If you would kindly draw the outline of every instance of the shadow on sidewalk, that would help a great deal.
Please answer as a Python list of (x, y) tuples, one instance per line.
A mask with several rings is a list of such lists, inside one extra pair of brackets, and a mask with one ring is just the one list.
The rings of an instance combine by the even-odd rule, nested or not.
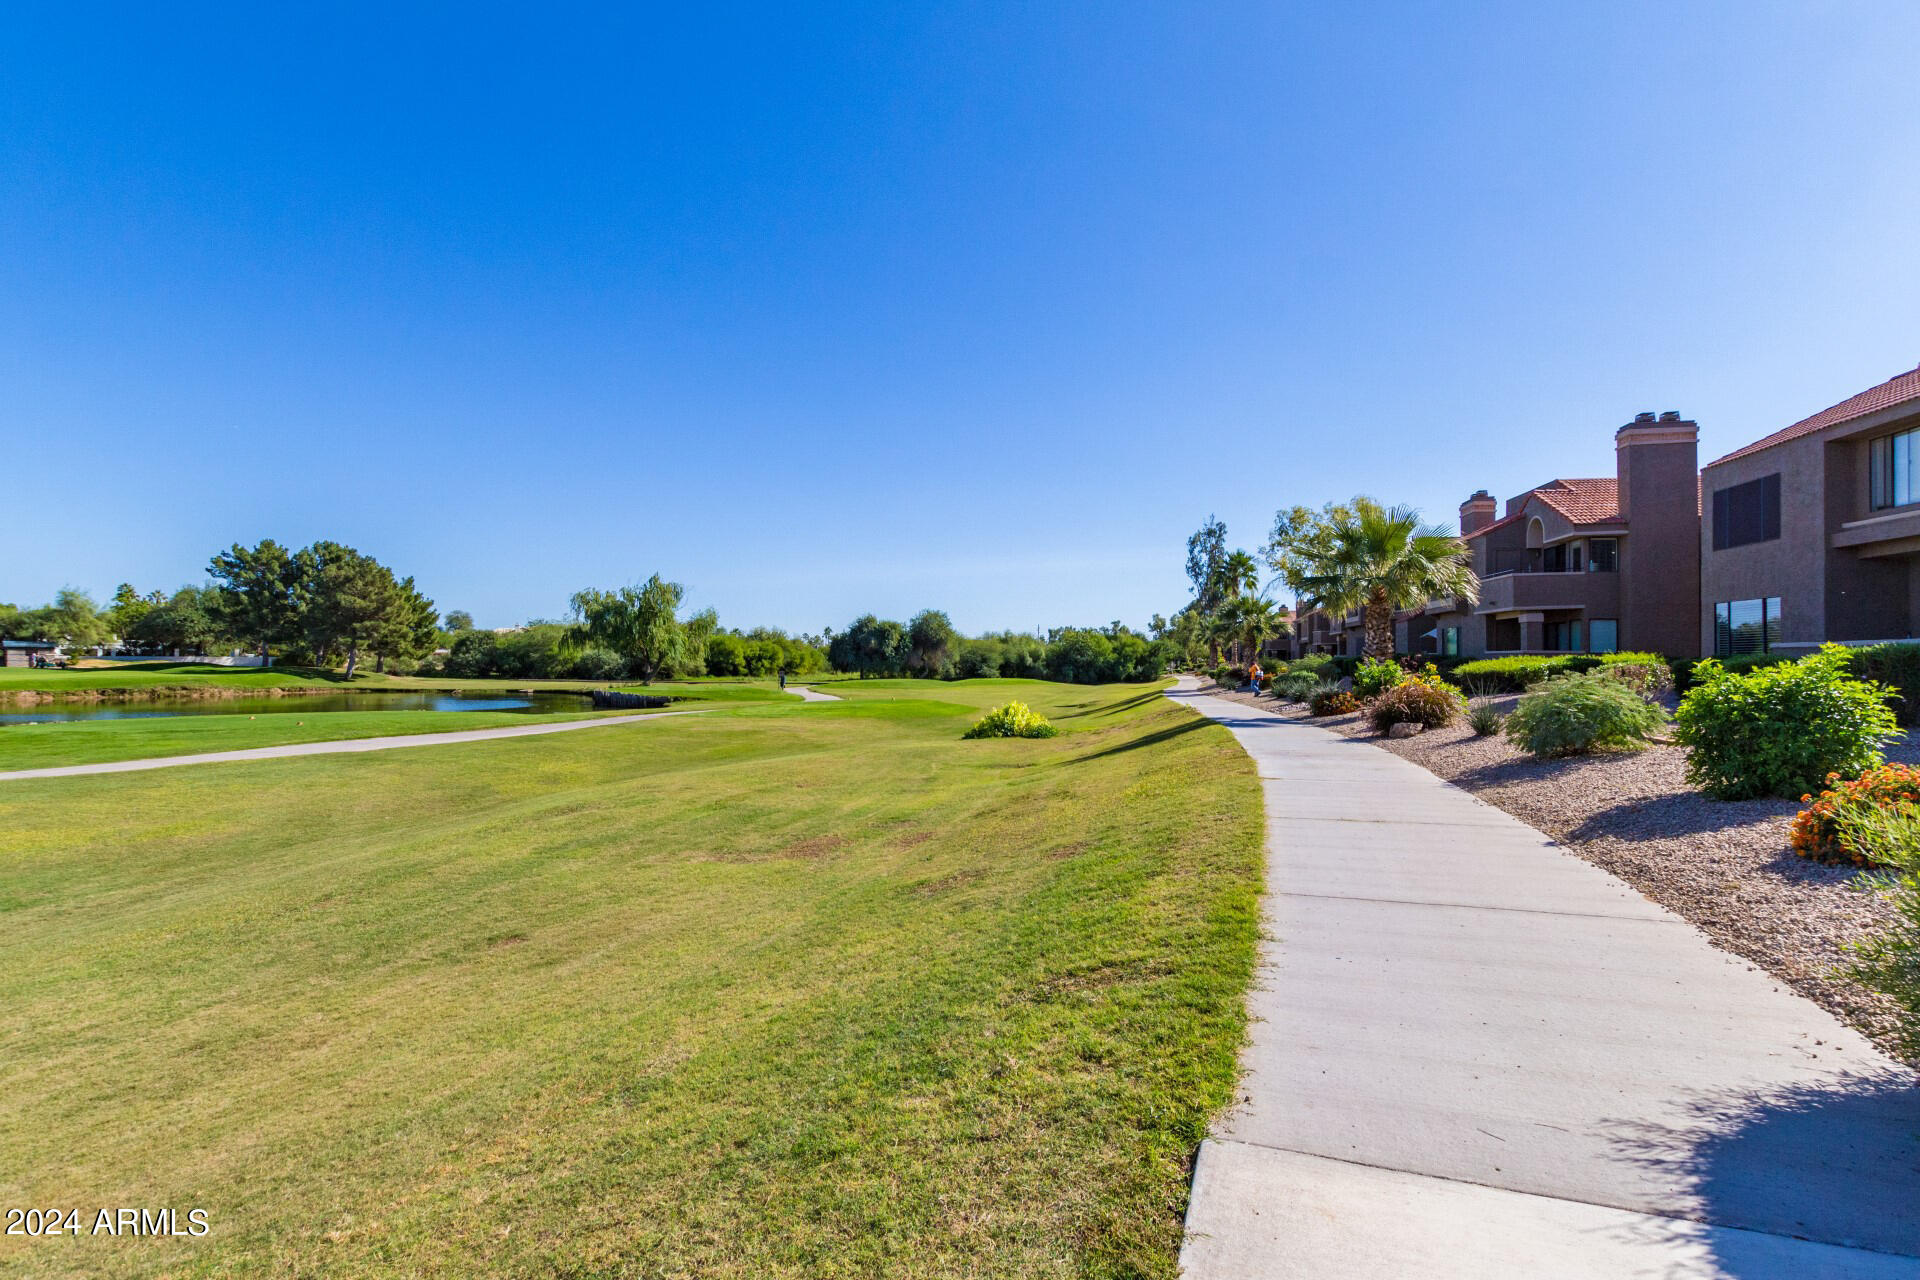
[[(1754, 1093), (1730, 1091), (1698, 1097), (1686, 1107), (1687, 1123), (1680, 1129), (1643, 1121), (1621, 1122), (1613, 1136), (1628, 1159), (1652, 1171), (1694, 1205), (1691, 1214), (1706, 1223), (1920, 1258), (1920, 1083), (1913, 1074), (1890, 1068), (1878, 1074)], [(1778, 1260), (1766, 1243), (1721, 1236), (1712, 1246), (1724, 1275), (1735, 1277), (1778, 1277)], [(1691, 1239), (1704, 1238), (1696, 1224), (1677, 1219), (1666, 1229), (1653, 1220), (1643, 1229)]]

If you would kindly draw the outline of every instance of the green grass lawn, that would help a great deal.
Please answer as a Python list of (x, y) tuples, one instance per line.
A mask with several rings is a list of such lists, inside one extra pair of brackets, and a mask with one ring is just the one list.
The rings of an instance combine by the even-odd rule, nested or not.
[(547, 715), (507, 712), (443, 712), (413, 710), (401, 711), (319, 713), (308, 717), (293, 713), (249, 715), (197, 715), (147, 719), (99, 720), (0, 726), (0, 771), (17, 770), (390, 735), (410, 735), (580, 719), (620, 712)]
[[(1172, 1276), (1191, 1156), (1211, 1114), (1230, 1099), (1257, 928), (1262, 829), (1255, 772), (1226, 731), (1136, 685), (1097, 689), (1004, 682), (877, 687), (839, 704), (754, 707), (536, 739), (21, 783), (0, 790), (0, 1204), (205, 1208), (213, 1228), (205, 1239), (0, 1239), (0, 1273), (11, 1275), (676, 1276)], [(966, 724), (1012, 692), (1066, 730), (1044, 741), (960, 741)]]

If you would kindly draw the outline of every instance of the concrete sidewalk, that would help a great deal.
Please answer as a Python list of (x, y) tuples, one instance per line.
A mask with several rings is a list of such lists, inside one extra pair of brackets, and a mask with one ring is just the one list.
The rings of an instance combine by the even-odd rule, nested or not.
[(1198, 696), (1185, 680), (1168, 695), (1227, 725), (1255, 760), (1265, 789), (1269, 850), (1268, 931), (1240, 1102), (1202, 1146), (1189, 1212), (1183, 1274), (1203, 1280), (1228, 1277), (1920, 1277), (1920, 1081), (1819, 1008), (1712, 945), (1687, 923), (1518, 821), (1391, 753), (1221, 699)]

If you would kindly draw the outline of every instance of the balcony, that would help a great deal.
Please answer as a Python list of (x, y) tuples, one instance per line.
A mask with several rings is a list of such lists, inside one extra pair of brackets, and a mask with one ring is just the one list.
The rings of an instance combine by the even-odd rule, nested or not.
[(1862, 557), (1908, 554), (1920, 546), (1920, 510), (1907, 509), (1845, 523), (1831, 536), (1830, 545), (1836, 548), (1853, 548)]
[(1481, 615), (1514, 612), (1579, 611), (1590, 617), (1617, 617), (1619, 609), (1619, 574), (1607, 572), (1539, 572), (1509, 571), (1482, 578), (1480, 599), (1474, 611)]

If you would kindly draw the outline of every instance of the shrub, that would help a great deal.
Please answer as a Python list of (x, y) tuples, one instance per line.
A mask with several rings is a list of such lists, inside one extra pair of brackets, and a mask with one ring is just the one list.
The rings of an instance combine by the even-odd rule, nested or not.
[(1652, 662), (1605, 661), (1595, 670), (1603, 676), (1616, 680), (1644, 699), (1653, 702), (1672, 690), (1673, 682), (1671, 670), (1667, 663), (1656, 656)]
[(1479, 702), (1472, 706), (1468, 714), (1468, 723), (1474, 734), (1480, 737), (1488, 737), (1500, 733), (1505, 717), (1489, 702)]
[(1432, 728), (1449, 724), (1463, 712), (1465, 700), (1462, 695), (1441, 681), (1436, 670), (1427, 676), (1406, 679), (1382, 692), (1368, 703), (1369, 717), (1376, 731), (1384, 733), (1395, 724), (1409, 722)]
[(1847, 654), (1839, 645), (1828, 645), (1800, 661), (1759, 666), (1743, 676), (1712, 659), (1702, 660), (1693, 671), (1694, 683), (1678, 709), (1676, 739), (1689, 748), (1687, 777), (1717, 799), (1740, 799), (1768, 795), (1788, 797), (1809, 793), (1831, 774), (1848, 780), (1883, 762), (1878, 746), (1898, 733), (1894, 715), (1886, 704), (1892, 691), (1846, 674)]
[(1889, 643), (1851, 650), (1849, 654), (1849, 670), (1858, 678), (1882, 683), (1893, 688), (1896, 694), (1892, 707), (1900, 725), (1911, 727), (1920, 716), (1920, 644), (1904, 643)]
[(1396, 661), (1368, 659), (1359, 664), (1352, 677), (1352, 687), (1356, 697), (1364, 701), (1369, 701), (1404, 681), (1406, 674)]
[(1449, 673), (1454, 682), (1464, 687), (1491, 687), (1501, 693), (1519, 693), (1553, 675), (1591, 670), (1602, 662), (1594, 655), (1566, 654), (1551, 656), (1518, 656), (1477, 660), (1460, 664)]
[(1237, 689), (1247, 684), (1251, 675), (1247, 668), (1235, 665), (1224, 665), (1217, 669), (1215, 680), (1222, 688)]
[(1839, 819), (1844, 839), (1855, 848), (1867, 850), (1871, 860), (1897, 868), (1893, 874), (1873, 877), (1865, 885), (1893, 907), (1895, 923), (1848, 946), (1857, 958), (1849, 973), (1859, 981), (1893, 998), (1902, 1008), (1901, 1035), (1907, 1053), (1920, 1057), (1920, 809), (1908, 802), (1891, 806), (1852, 804), (1842, 806)]
[(1306, 674), (1319, 675), (1326, 678), (1323, 674), (1333, 667), (1335, 661), (1331, 654), (1308, 654), (1287, 663), (1287, 674)]
[(1920, 803), (1920, 768), (1902, 764), (1892, 764), (1869, 770), (1854, 780), (1829, 779), (1830, 785), (1816, 798), (1809, 794), (1800, 798), (1808, 806), (1797, 815), (1790, 829), (1790, 845), (1798, 855), (1820, 862), (1870, 865), (1875, 860), (1869, 851), (1849, 842), (1842, 814), (1865, 807), (1890, 808)]
[(1600, 672), (1588, 672), (1553, 676), (1523, 698), (1504, 724), (1505, 735), (1517, 746), (1540, 758), (1566, 756), (1601, 750), (1639, 750), (1665, 724), (1665, 713), (1640, 697), (1620, 681)]
[(1276, 676), (1271, 683), (1275, 696), (1291, 701), (1304, 701), (1313, 690), (1323, 683), (1319, 677), (1311, 671), (1304, 672), (1290, 672), (1284, 675)]
[(1059, 731), (1044, 718), (1021, 702), (1015, 701), (989, 712), (963, 735), (966, 739), (995, 738), (1052, 738)]
[(570, 674), (576, 679), (612, 681), (624, 678), (628, 672), (628, 663), (619, 653), (603, 648), (588, 648), (574, 658), (570, 667)]
[(1331, 683), (1321, 683), (1314, 686), (1305, 697), (1311, 715), (1315, 717), (1347, 714), (1359, 709), (1359, 702), (1352, 693)]

